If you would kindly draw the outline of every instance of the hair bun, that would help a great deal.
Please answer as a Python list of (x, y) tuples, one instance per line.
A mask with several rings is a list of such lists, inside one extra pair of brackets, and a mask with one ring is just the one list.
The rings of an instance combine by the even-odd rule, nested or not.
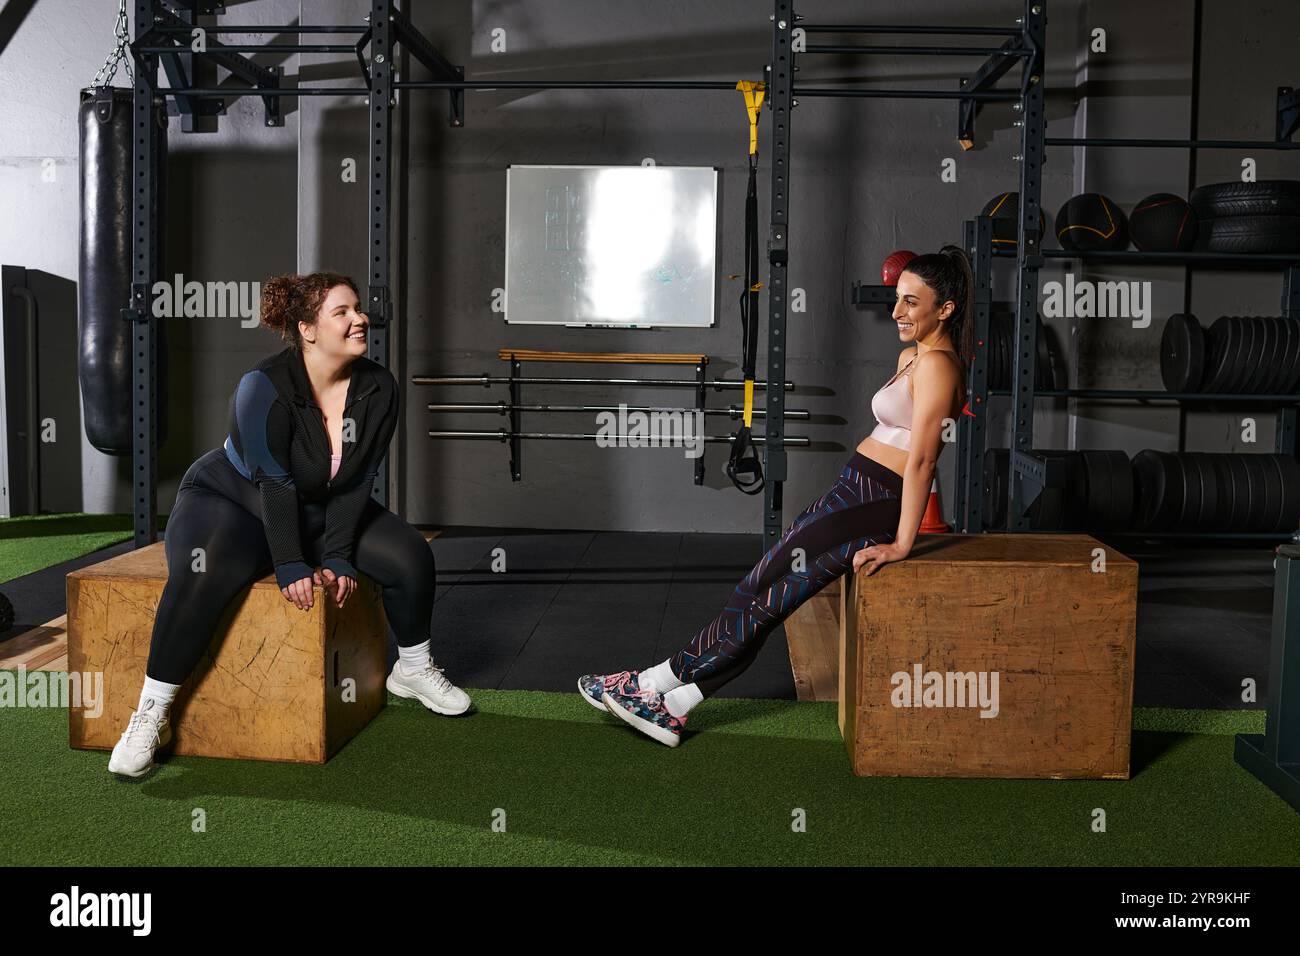
[(288, 323), (288, 317), (296, 293), (293, 276), (282, 275), (271, 278), (262, 285), (260, 301), (260, 314), (262, 324), (283, 335)]

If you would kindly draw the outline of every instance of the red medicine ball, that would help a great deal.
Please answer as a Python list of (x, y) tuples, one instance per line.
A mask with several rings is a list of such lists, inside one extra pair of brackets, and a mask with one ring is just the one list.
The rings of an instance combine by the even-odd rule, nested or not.
[(897, 250), (890, 254), (882, 265), (881, 271), (883, 284), (887, 286), (895, 286), (900, 274), (918, 254), (909, 250)]

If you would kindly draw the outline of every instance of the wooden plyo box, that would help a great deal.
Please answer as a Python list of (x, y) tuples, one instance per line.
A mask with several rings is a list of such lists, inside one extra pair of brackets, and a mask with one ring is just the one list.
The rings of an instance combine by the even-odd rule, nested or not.
[[(174, 754), (323, 764), (373, 719), (386, 702), (387, 622), (377, 585), (363, 577), (340, 611), (322, 587), (315, 587), (312, 610), (302, 612), (284, 598), (270, 574), (239, 595), (222, 615), (212, 643), (171, 707)], [(82, 749), (112, 749), (138, 703), (150, 647), (154, 618), (168, 573), (162, 541), (67, 574), (68, 671), (104, 673), (102, 713), (94, 717), (79, 707), (69, 709), (69, 745)]]
[(1129, 778), (1138, 570), (1136, 562), (1087, 535), (989, 534), (922, 536), (906, 560), (885, 565), (873, 575), (847, 574), (841, 597), (839, 725), (856, 775), (1033, 778)]

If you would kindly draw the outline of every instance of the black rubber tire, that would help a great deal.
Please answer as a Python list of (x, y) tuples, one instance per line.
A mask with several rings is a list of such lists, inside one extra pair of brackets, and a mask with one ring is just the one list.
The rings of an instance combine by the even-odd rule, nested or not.
[(1300, 216), (1300, 180), (1267, 180), (1252, 183), (1238, 182), (1225, 182), (1198, 187), (1191, 192), (1189, 202), (1200, 220), (1246, 216)]
[(1212, 252), (1235, 253), (1287, 253), (1300, 251), (1300, 215), (1258, 215), (1208, 220), (1202, 223), (1207, 232), (1206, 250)]

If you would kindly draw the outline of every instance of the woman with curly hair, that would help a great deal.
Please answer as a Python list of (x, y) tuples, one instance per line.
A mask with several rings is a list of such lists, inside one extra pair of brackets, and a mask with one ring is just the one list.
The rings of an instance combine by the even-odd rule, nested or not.
[[(365, 357), (369, 326), (352, 279), (332, 272), (273, 277), (261, 290), (261, 324), (279, 333), (287, 347), (262, 361), (242, 377), (230, 400), (228, 436), (223, 445), (202, 455), (184, 475), (164, 533), (169, 576), (156, 615), (141, 699), (109, 760), (111, 773), (138, 778), (152, 767), (155, 750), (171, 741), (169, 708), (179, 688), (199, 662), (228, 603), (253, 582), (273, 569), (285, 600), (304, 611), (311, 609), (316, 584), (341, 608), (363, 573), (380, 586), (387, 617), (397, 637), (400, 657), (386, 681), (389, 690), (445, 715), (463, 714), (471, 700), (431, 661), (429, 632), (435, 584), (434, 556), (422, 534), (371, 498), (371, 489), (397, 423), (400, 389), (389, 370)], [(195, 569), (195, 549), (201, 549), (205, 560)]]

